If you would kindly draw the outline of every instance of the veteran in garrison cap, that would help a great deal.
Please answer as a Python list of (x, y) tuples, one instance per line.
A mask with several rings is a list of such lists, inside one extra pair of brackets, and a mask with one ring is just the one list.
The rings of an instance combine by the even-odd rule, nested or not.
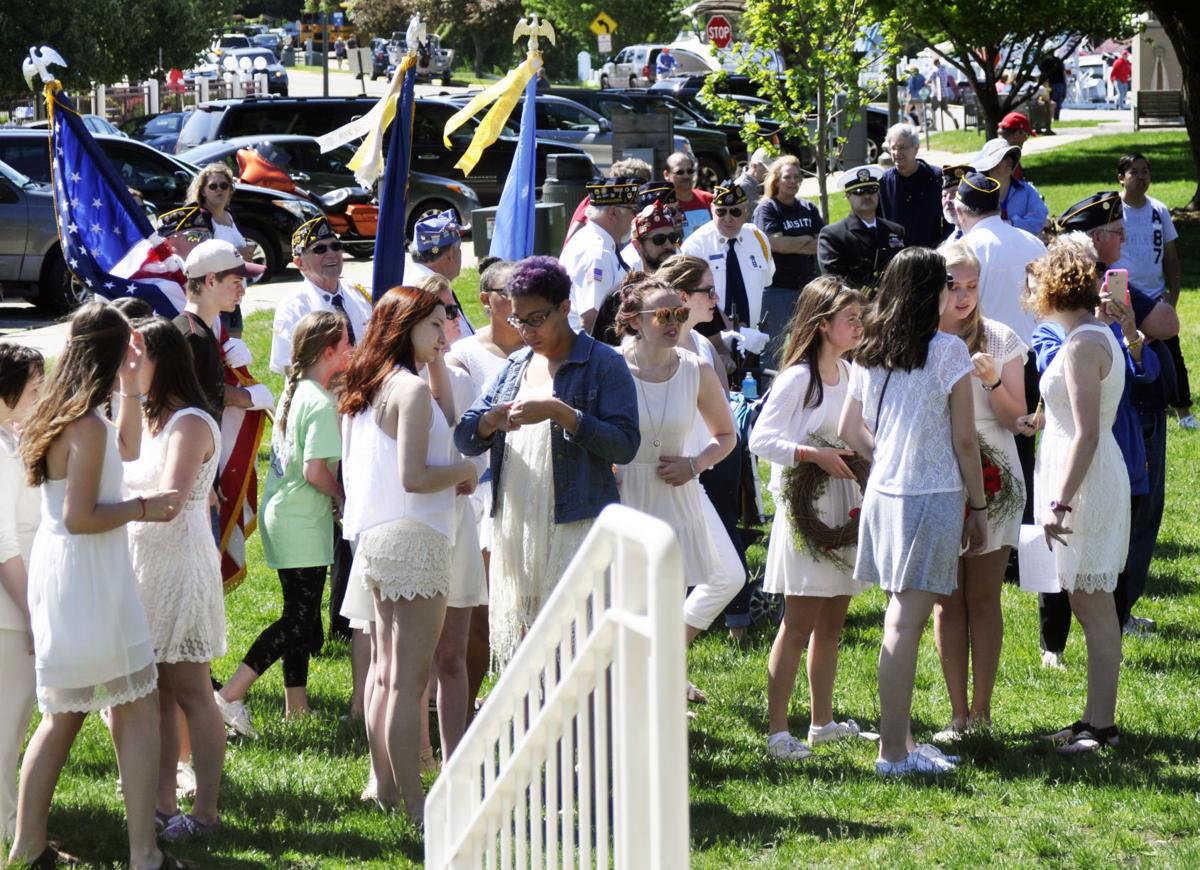
[(749, 220), (751, 216), (746, 191), (732, 180), (727, 180), (714, 187), (711, 208), (713, 219), (696, 229), (683, 243), (681, 252), (706, 260), (712, 273), (719, 306), (732, 322), (758, 329), (763, 318), (762, 304), (763, 290), (769, 286), (774, 275), (774, 265), (769, 242), (763, 232)]
[(191, 250), (201, 243), (213, 238), (213, 223), (211, 213), (194, 203), (160, 215), (156, 230), (171, 246), (180, 257), (186, 259)]
[(634, 177), (609, 177), (587, 186), (588, 202), (586, 213), (587, 220), (568, 241), (560, 257), (560, 263), (570, 276), (572, 284), (569, 322), (573, 329), (586, 331), (591, 334), (597, 315), (604, 301), (620, 284), (629, 268), (619, 252), (630, 237), (632, 221), (638, 209), (639, 195), (642, 179)]
[(846, 171), (839, 177), (839, 183), (849, 202), (852, 213), (842, 220), (822, 228), (818, 237), (818, 261), (822, 273), (838, 276), (855, 289), (874, 291), (884, 270), (895, 254), (905, 246), (905, 232), (904, 227), (878, 215), (880, 184), (884, 171), (876, 165), (864, 165)]
[(272, 371), (285, 375), (290, 365), (292, 333), (302, 317), (312, 311), (342, 311), (348, 319), (350, 340), (353, 345), (363, 338), (372, 309), (370, 292), (360, 284), (349, 283), (341, 279), (344, 262), (343, 248), (325, 217), (321, 216), (305, 222), (292, 235), (293, 261), (304, 279), (301, 286), (282, 299), (276, 308), (273, 325), (270, 365)]
[(941, 200), (942, 210), (943, 242), (956, 240), (962, 237), (962, 232), (957, 223), (957, 216), (954, 204), (958, 187), (964, 174), (972, 169), (966, 164), (958, 164), (942, 165), (942, 191)]

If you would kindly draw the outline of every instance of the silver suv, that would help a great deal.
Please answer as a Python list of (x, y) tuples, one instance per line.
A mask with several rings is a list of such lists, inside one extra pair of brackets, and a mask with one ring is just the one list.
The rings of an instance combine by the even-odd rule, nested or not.
[(85, 294), (83, 287), (72, 281), (63, 259), (56, 229), (53, 195), (50, 186), (33, 181), (5, 163), (0, 162), (0, 293), (15, 291), (21, 295), (32, 295), (39, 306), (57, 314), (67, 314), (81, 303)]

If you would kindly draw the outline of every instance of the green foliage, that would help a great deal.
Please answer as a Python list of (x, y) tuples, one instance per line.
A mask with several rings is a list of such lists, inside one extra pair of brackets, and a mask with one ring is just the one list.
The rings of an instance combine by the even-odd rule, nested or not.
[(58, 51), (70, 66), (57, 72), (67, 88), (76, 92), (97, 83), (111, 84), (126, 78), (141, 79), (160, 69), (160, 48), (163, 69), (191, 67), (227, 18), (233, 0), (89, 0), (85, 5), (73, 0), (18, 0), (0, 5), (0, 95), (17, 96), (28, 91), (21, 73), (21, 64), (31, 46), (49, 45)]
[(688, 3), (683, 0), (659, 0), (655, 2), (636, 0), (530, 0), (523, 5), (527, 11), (535, 12), (552, 23), (557, 33), (557, 46), (545, 54), (548, 73), (555, 79), (574, 79), (577, 72), (576, 57), (579, 51), (586, 50), (592, 55), (594, 68), (598, 68), (606, 58), (598, 51), (596, 35), (588, 28), (598, 13), (605, 12), (618, 23), (613, 36), (613, 55), (625, 46), (649, 42), (670, 42), (685, 23), (678, 13)]

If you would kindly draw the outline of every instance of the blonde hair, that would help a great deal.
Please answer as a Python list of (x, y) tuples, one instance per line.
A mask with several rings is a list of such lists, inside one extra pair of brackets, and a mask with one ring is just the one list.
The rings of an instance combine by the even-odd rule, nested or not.
[[(973, 270), (978, 278), (981, 271), (981, 264), (970, 245), (963, 239), (944, 243), (938, 250), (945, 260), (947, 271), (956, 266), (964, 266)], [(967, 346), (970, 353), (987, 352), (987, 344), (980, 304), (977, 300), (976, 305), (959, 329), (958, 334)]]
[(447, 292), (451, 291), (452, 286), (450, 281), (446, 277), (435, 273), (426, 276), (413, 284), (416, 288), (431, 293), (436, 296), (440, 296), (443, 292)]
[(795, 155), (785, 155), (776, 159), (769, 168), (764, 188), (764, 195), (768, 198), (775, 198), (778, 191), (780, 175), (785, 167), (795, 167), (799, 173), (802, 167), (799, 160)]
[(1097, 262), (1082, 245), (1073, 240), (1055, 240), (1049, 247), (1046, 254), (1031, 263), (1026, 273), (1034, 278), (1034, 284), (1025, 302), (1037, 317), (1044, 317), (1056, 311), (1093, 310), (1099, 303), (1099, 274)]
[(224, 162), (212, 162), (203, 167), (190, 184), (187, 193), (187, 202), (208, 209), (204, 197), (204, 190), (210, 177), (214, 175), (222, 175), (227, 178), (231, 186), (231, 196), (237, 182), (232, 171)]

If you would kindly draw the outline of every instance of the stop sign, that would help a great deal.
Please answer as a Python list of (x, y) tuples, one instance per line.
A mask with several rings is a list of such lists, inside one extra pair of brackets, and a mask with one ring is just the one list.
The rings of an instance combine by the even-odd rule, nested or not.
[(732, 27), (728, 19), (722, 15), (714, 15), (709, 19), (706, 31), (709, 42), (721, 49), (728, 47), (732, 40)]

